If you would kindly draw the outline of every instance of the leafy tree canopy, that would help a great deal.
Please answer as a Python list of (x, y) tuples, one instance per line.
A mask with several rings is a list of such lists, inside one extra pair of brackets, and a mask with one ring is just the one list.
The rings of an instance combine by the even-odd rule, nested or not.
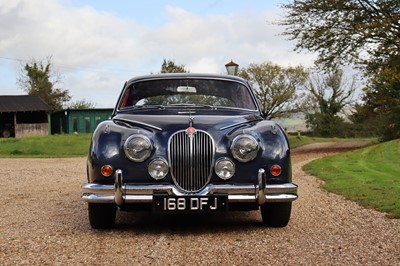
[(297, 40), (296, 50), (306, 49), (318, 53), (318, 61), (326, 67), (330, 67), (344, 63), (353, 63), (365, 65), (370, 69), (375, 69), (399, 60), (400, 42), (400, 1), (395, 0), (297, 0), (281, 6), (288, 11), (286, 18), (280, 23), (286, 27), (285, 34), (293, 40)]
[(400, 137), (400, 36), (400, 1), (396, 0), (296, 0), (282, 5), (287, 11), (286, 18), (280, 22), (286, 29), (285, 34), (297, 41), (296, 50), (305, 49), (318, 54), (317, 63), (320, 63), (325, 70), (331, 69), (340, 64), (351, 63), (363, 67), (366, 75), (369, 79), (364, 96), (364, 106), (360, 106), (356, 109), (362, 112), (356, 120), (373, 121), (380, 121), (384, 140), (387, 140)]
[(336, 136), (340, 136), (343, 126), (344, 121), (338, 114), (343, 111), (344, 108), (352, 103), (352, 99), (356, 86), (356, 78), (352, 77), (350, 80), (346, 80), (344, 76), (343, 70), (337, 68), (327, 73), (316, 73), (309, 78), (305, 86), (305, 90), (307, 91), (308, 111), (306, 114), (306, 119), (307, 125), (315, 135), (327, 137)]
[(308, 95), (307, 98), (311, 110), (326, 115), (332, 116), (336, 115), (343, 110), (343, 108), (349, 105), (353, 102), (353, 97), (356, 87), (356, 78), (353, 76), (350, 80), (346, 80), (342, 69), (337, 68), (327, 73), (320, 73), (316, 72), (310, 76), (305, 86)]
[(64, 103), (68, 102), (71, 98), (68, 90), (59, 88), (54, 88), (56, 84), (62, 82), (58, 75), (53, 72), (52, 65), (49, 57), (46, 63), (34, 59), (30, 62), (26, 64), (21, 71), (20, 77), (17, 81), (20, 87), (28, 93), (28, 95), (33, 95), (40, 96), (54, 111), (62, 109)]
[(187, 73), (190, 71), (186, 70), (185, 65), (181, 64), (181, 65), (176, 64), (174, 60), (169, 60), (171, 59), (165, 60), (167, 59), (163, 59), (163, 62), (161, 68), (161, 72), (159, 73)]
[(240, 76), (248, 80), (252, 85), (255, 91), (256, 96), (261, 106), (262, 111), (266, 119), (287, 117), (302, 110), (299, 99), (298, 89), (303, 86), (308, 76), (308, 73), (302, 66), (285, 68), (269, 62), (258, 64), (251, 64), (246, 68), (240, 70), (239, 75)]
[(362, 116), (365, 121), (374, 120), (379, 122), (374, 125), (381, 127), (381, 139), (385, 141), (400, 138), (400, 66), (393, 66), (376, 70), (365, 89), (364, 100), (364, 106), (358, 109), (363, 111), (364, 116)]
[(80, 100), (78, 100), (74, 102), (71, 102), (68, 106), (69, 109), (92, 109), (96, 107), (96, 104), (92, 102), (88, 101), (84, 99)]

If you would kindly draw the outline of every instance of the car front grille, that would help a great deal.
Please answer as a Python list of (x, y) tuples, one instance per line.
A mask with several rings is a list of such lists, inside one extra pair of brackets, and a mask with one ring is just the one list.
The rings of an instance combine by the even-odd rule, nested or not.
[(172, 135), (169, 141), (169, 158), (171, 169), (171, 173), (176, 186), (186, 193), (193, 193), (202, 190), (208, 183), (211, 177), (212, 165), (214, 150), (214, 144), (211, 136), (207, 132), (197, 130), (194, 134), (189, 135), (186, 131), (179, 131)]

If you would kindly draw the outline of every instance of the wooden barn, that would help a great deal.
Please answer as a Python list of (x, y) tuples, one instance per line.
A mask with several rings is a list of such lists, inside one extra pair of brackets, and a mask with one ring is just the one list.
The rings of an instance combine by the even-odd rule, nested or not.
[(0, 137), (18, 137), (37, 135), (49, 135), (49, 112), (51, 111), (51, 107), (38, 96), (24, 95), (12, 95), (8, 96), (0, 96)]

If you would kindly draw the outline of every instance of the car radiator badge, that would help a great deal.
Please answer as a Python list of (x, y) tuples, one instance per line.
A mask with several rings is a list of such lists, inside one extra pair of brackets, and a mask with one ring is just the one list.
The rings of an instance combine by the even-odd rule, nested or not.
[(195, 134), (196, 133), (196, 129), (194, 127), (190, 127), (186, 129), (186, 131), (187, 135), (191, 136)]

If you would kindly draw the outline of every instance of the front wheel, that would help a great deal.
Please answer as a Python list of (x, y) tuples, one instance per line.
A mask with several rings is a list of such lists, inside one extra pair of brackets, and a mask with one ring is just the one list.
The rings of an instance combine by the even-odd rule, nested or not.
[(116, 212), (116, 205), (114, 204), (102, 203), (88, 203), (88, 211), (90, 224), (92, 228), (97, 229), (106, 229), (110, 228), (115, 224)]
[(290, 217), (291, 213), (291, 209), (292, 203), (290, 202), (280, 202), (278, 203), (266, 203), (260, 206), (263, 223), (265, 226), (270, 227), (284, 227), (288, 224)]

